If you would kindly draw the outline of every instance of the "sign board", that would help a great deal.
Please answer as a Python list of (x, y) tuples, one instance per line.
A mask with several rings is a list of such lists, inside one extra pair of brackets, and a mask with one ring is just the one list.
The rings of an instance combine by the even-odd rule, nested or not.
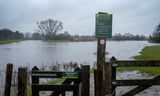
[(78, 72), (63, 72), (62, 77), (63, 78), (78, 78)]
[(99, 37), (106, 38), (111, 38), (112, 36), (112, 14), (105, 13), (103, 12), (98, 12), (100, 13), (96, 14), (96, 30), (95, 35), (98, 39)]
[(79, 74), (79, 72), (59, 72), (45, 71), (35, 71), (37, 72), (32, 72), (32, 76), (34, 77), (45, 78), (78, 78)]

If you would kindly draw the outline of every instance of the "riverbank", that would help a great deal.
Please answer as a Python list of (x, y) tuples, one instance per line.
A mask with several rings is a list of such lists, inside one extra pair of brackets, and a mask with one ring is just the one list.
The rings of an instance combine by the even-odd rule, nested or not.
[(141, 59), (146, 60), (160, 60), (160, 46), (156, 45), (154, 46), (146, 46), (145, 49), (144, 47), (140, 53), (140, 55), (134, 57), (136, 58), (134, 59), (143, 60)]
[[(135, 59), (142, 60), (160, 60), (160, 46), (156, 45), (152, 46), (148, 46), (144, 47), (140, 53), (140, 55), (134, 57)], [(119, 71), (128, 71), (139, 70), (148, 74), (153, 75), (159, 75), (160, 73), (160, 68), (158, 67), (121, 67), (123, 68), (118, 68)]]
[(0, 40), (0, 44), (6, 44), (10, 43), (19, 42), (21, 40)]

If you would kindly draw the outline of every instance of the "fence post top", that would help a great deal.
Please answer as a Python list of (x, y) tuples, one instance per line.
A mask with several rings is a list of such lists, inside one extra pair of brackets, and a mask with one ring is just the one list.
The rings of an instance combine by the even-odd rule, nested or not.
[(110, 60), (112, 62), (118, 61), (117, 60), (113, 55)]
[(6, 64), (8, 65), (12, 65), (13, 67), (13, 64), (11, 63)]
[(35, 66), (31, 69), (34, 70), (38, 70), (40, 69), (36, 66)]
[(25, 66), (20, 66), (19, 69), (27, 69), (29, 67)]

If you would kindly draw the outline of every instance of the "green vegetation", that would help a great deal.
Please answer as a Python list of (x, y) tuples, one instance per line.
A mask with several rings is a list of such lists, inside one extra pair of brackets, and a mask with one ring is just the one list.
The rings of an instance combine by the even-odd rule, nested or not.
[(63, 78), (56, 78), (58, 79), (53, 79), (48, 81), (47, 84), (58, 84), (59, 82), (59, 84), (63, 82), (65, 79)]
[(4, 44), (16, 42), (21, 41), (19, 40), (0, 40), (0, 44)]
[(142, 52), (140, 52), (140, 55), (136, 56), (135, 55), (135, 59), (139, 59), (143, 60), (141, 59), (145, 60), (143, 59), (148, 60), (160, 60), (160, 46), (146, 46), (143, 50), (142, 48)]
[[(142, 48), (142, 52), (140, 52), (140, 55), (136, 56), (135, 55), (135, 59), (142, 60), (160, 60), (160, 46), (146, 46), (143, 50)], [(119, 70), (117, 71), (128, 71), (135, 70), (139, 70), (143, 72), (147, 73), (151, 75), (159, 75), (160, 73), (160, 68), (158, 67), (121, 67), (117, 69)]]

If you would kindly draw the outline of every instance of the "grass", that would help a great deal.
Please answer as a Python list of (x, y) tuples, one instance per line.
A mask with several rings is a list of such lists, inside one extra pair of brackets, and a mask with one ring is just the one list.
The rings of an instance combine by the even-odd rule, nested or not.
[(58, 79), (53, 79), (48, 81), (47, 84), (55, 84), (59, 83), (59, 84), (63, 82), (65, 79), (63, 78), (56, 78)]
[(6, 44), (16, 42), (21, 41), (19, 40), (0, 40), (0, 44)]
[[(134, 57), (135, 59), (142, 60), (160, 60), (160, 46), (146, 46), (140, 53), (140, 55)], [(138, 70), (146, 73), (152, 75), (160, 75), (160, 67), (121, 67), (117, 69), (119, 70), (117, 71), (125, 71)]]
[(146, 60), (160, 60), (160, 46), (147, 46), (143, 49), (142, 50), (140, 53), (140, 55), (136, 56), (135, 55), (135, 59), (143, 60), (141, 59)]

